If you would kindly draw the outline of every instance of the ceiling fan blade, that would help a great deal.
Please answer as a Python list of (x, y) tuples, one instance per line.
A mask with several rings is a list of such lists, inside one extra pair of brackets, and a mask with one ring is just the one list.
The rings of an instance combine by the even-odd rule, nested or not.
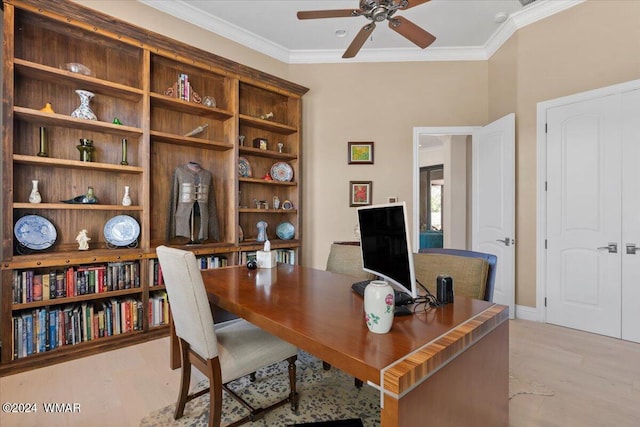
[(363, 26), (352, 42), (343, 55), (342, 58), (353, 58), (359, 51), (367, 39), (375, 28), (375, 24), (376, 23), (372, 22), (364, 26)]
[(409, 9), (413, 7), (418, 6), (427, 2), (431, 0), (408, 0), (406, 6), (399, 9), (404, 10)]
[(431, 34), (407, 19), (402, 17), (395, 17), (389, 20), (389, 27), (423, 49), (430, 45), (435, 41), (436, 37)]
[(343, 9), (339, 10), (328, 10), (306, 11), (301, 11), (297, 12), (297, 18), (302, 20), (303, 19), (334, 18), (339, 17), (351, 17), (360, 15), (360, 11), (353, 9)]

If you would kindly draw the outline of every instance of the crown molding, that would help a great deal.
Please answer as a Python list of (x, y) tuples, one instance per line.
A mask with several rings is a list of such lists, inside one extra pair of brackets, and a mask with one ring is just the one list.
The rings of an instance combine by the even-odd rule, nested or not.
[(206, 14), (181, 0), (165, 1), (137, 0), (141, 3), (190, 23), (256, 51), (288, 64), (341, 63), (376, 62), (415, 62), (438, 61), (468, 61), (487, 60), (519, 29), (584, 2), (587, 0), (538, 0), (530, 4), (520, 11), (512, 14), (508, 18), (489, 39), (484, 46), (443, 48), (433, 47), (423, 50), (416, 48), (362, 49), (355, 58), (342, 59), (343, 50), (289, 50), (282, 46), (210, 14)]

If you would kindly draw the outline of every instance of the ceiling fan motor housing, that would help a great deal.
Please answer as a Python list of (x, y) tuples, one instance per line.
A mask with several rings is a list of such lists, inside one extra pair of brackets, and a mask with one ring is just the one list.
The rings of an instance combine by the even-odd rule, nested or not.
[(370, 19), (371, 19), (375, 22), (381, 22), (387, 19), (388, 13), (387, 8), (384, 6), (377, 6), (371, 13)]

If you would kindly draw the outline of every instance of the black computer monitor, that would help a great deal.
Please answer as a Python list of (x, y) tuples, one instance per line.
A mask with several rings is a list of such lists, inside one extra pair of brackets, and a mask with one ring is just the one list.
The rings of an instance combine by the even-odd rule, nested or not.
[(417, 294), (412, 248), (410, 241), (405, 202), (360, 207), (357, 212), (361, 239), (361, 247), (363, 263), (363, 269), (387, 280), (396, 286), (399, 290), (407, 293), (415, 299)]

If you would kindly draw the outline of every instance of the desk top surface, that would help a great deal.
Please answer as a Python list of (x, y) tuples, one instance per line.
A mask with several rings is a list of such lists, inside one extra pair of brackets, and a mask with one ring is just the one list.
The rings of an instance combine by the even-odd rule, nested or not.
[(203, 280), (211, 302), (245, 319), (335, 366), (361, 379), (379, 384), (381, 370), (427, 344), (493, 306), (493, 303), (456, 296), (453, 304), (426, 311), (420, 310), (411, 316), (396, 317), (390, 332), (386, 334), (377, 334), (369, 332), (364, 320), (363, 309), (363, 299), (351, 290), (351, 284), (358, 280), (349, 276), (298, 266), (279, 264), (277, 268), (248, 270), (244, 265), (203, 271)]

